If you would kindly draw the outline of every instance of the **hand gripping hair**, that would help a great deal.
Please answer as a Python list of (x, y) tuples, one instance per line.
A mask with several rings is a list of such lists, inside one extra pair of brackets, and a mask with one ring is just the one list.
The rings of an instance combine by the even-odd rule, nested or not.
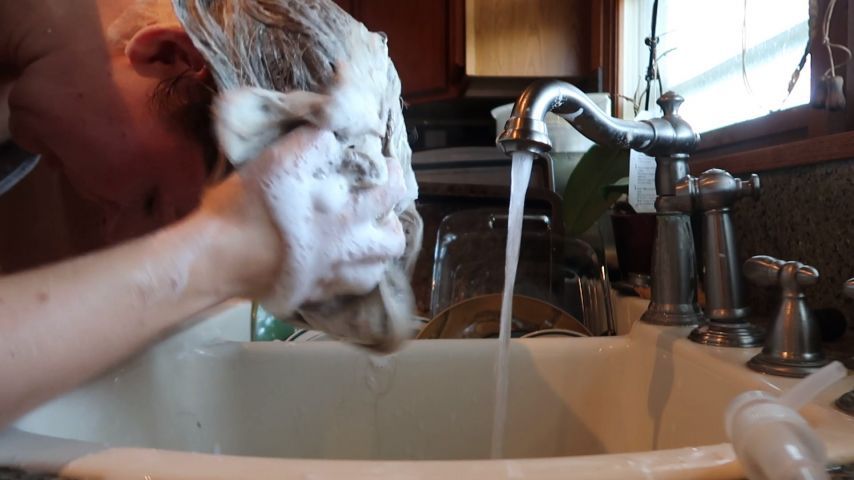
[(277, 284), (260, 303), (278, 317), (381, 351), (394, 350), (412, 331), (413, 296), (408, 281), (421, 244), (422, 222), (414, 207), (417, 191), (402, 117), (399, 78), (388, 56), (385, 36), (371, 32), (329, 0), (173, 0), (180, 22), (208, 63), (221, 93), (214, 105), (214, 128), (220, 149), (247, 185), (261, 195), (284, 241), (285, 256)]

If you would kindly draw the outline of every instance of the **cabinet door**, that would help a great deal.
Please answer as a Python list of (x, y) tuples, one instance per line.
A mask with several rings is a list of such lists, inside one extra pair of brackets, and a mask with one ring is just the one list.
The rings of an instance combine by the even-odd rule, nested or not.
[(537, 0), (509, 2), (505, 0), (466, 0), (467, 74), (474, 76), (499, 77), (575, 77), (587, 75), (590, 71), (590, 32), (591, 0)]
[(352, 7), (351, 13), (371, 30), (384, 32), (388, 36), (390, 55), (401, 77), (404, 98), (410, 102), (414, 102), (445, 97), (454, 95), (464, 73), (463, 20), (463, 0), (350, 0)]
[(385, 32), (389, 38), (390, 54), (401, 76), (404, 98), (410, 103), (454, 97), (460, 95), (468, 81), (516, 78), (553, 77), (568, 79), (589, 89), (608, 90), (614, 85), (614, 22), (617, 0), (334, 0), (371, 30)]

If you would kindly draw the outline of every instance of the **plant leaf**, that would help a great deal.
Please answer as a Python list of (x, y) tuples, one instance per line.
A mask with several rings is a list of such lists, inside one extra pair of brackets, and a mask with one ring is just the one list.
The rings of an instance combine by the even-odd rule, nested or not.
[(604, 147), (599, 145), (593, 145), (581, 158), (569, 178), (565, 188), (563, 198), (565, 227), (571, 235), (579, 235), (591, 227), (595, 222), (616, 200), (619, 195), (614, 192), (603, 196), (603, 188), (629, 175), (629, 151), (624, 149)]
[(628, 177), (623, 177), (615, 182), (605, 186), (602, 191), (602, 195), (606, 197), (616, 194), (617, 197), (624, 194), (628, 194), (629, 186), (629, 181)]

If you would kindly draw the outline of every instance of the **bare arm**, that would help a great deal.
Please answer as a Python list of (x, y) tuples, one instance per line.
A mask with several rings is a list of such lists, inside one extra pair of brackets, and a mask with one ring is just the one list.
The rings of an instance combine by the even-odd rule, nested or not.
[(234, 296), (258, 296), (286, 305), (281, 314), (286, 315), (303, 305), (326, 301), (338, 295), (366, 294), (376, 288), (385, 265), (402, 254), (405, 244), (402, 226), (392, 210), (404, 195), (402, 173), (396, 163), (386, 158), (390, 178), (382, 186), (352, 189), (343, 174), (324, 174), (323, 168), (343, 159), (345, 148), (331, 131), (302, 126), (281, 138), (237, 174), (207, 193), (200, 209), (182, 222), (147, 237), (107, 250), (45, 268), (0, 278), (0, 426), (46, 400), (93, 377), (134, 354), (180, 325), (187, 317)]
[(185, 220), (160, 232), (111, 249), (43, 268), (0, 278), (0, 427), (36, 405), (93, 377), (137, 352), (179, 325), (185, 318), (234, 296), (253, 293), (270, 283), (278, 263), (279, 241), (262, 205), (253, 205), (250, 197), (241, 193), (243, 187), (235, 176), (209, 195), (201, 209)]

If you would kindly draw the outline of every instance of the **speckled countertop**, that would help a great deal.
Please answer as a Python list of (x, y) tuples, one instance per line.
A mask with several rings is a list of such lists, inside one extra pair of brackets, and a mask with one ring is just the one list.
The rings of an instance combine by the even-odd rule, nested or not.
[[(845, 280), (854, 276), (854, 159), (760, 173), (762, 189), (759, 201), (743, 200), (734, 209), (734, 223), (742, 256), (745, 260), (751, 256), (763, 254), (787, 260), (796, 260), (815, 266), (821, 273), (820, 283), (807, 291), (809, 304), (814, 308), (834, 307), (843, 311), (850, 320), (854, 320), (854, 301), (842, 297), (842, 285)], [(760, 312), (769, 313), (774, 304), (774, 291), (751, 287), (751, 297), (757, 299), (755, 307)]]
[[(839, 340), (826, 344), (830, 354), (854, 356), (854, 300), (843, 297), (842, 286), (845, 280), (854, 277), (854, 159), (758, 173), (763, 187), (759, 201), (743, 200), (734, 207), (734, 224), (742, 261), (754, 255), (769, 255), (785, 260), (796, 260), (817, 267), (821, 276), (819, 284), (806, 290), (808, 305), (815, 310), (840, 313), (847, 318), (847, 332)], [(748, 285), (748, 297), (755, 314), (768, 319), (774, 313), (778, 300), (778, 291)]]
[(42, 474), (28, 473), (17, 469), (4, 467), (0, 467), (0, 480), (56, 480), (62, 478), (51, 474)]

